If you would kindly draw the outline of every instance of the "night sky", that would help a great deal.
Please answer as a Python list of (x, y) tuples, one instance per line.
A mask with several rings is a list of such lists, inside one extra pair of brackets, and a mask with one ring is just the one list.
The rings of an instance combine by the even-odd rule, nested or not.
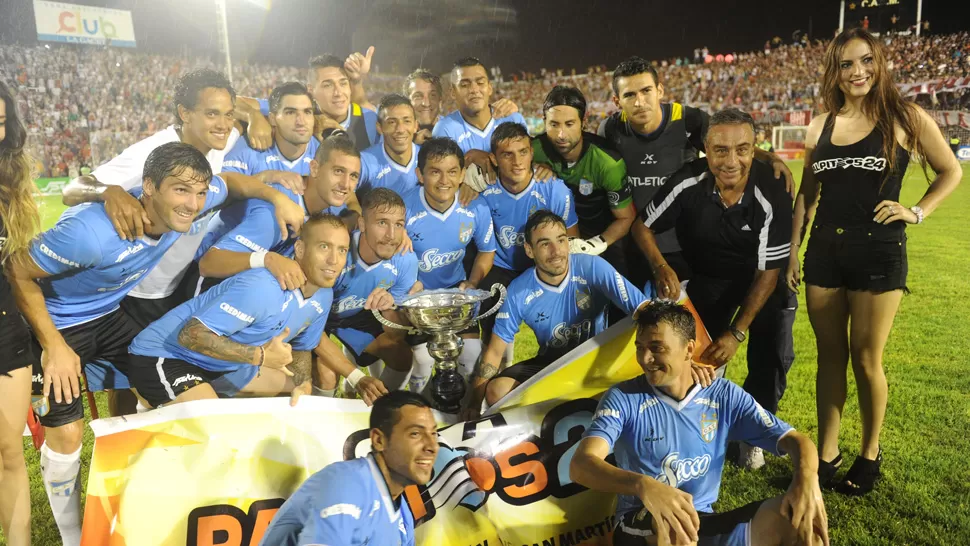
[[(442, 72), (459, 56), (476, 55), (489, 65), (500, 65), (506, 74), (521, 70), (536, 71), (542, 67), (584, 70), (589, 65), (604, 64), (610, 67), (633, 53), (652, 59), (693, 56), (693, 48), (707, 46), (713, 54), (756, 50), (775, 35), (790, 43), (794, 31), (810, 32), (813, 38), (830, 38), (838, 24), (838, 0), (769, 1), (765, 0), (702, 1), (600, 0), (573, 1), (515, 0), (274, 0), (268, 13), (248, 0), (227, 0), (233, 59), (304, 66), (308, 57), (328, 50), (344, 56), (353, 48), (362, 50), (372, 43), (378, 46), (377, 64), (382, 71), (406, 72), (419, 64)], [(218, 55), (212, 0), (77, 0), (73, 2), (132, 10), (137, 40), (141, 50), (171, 54)], [(0, 0), (0, 43), (36, 44), (31, 0)], [(923, 13), (934, 33), (970, 29), (970, 1), (924, 0)], [(898, 7), (862, 8), (863, 0), (846, 0), (857, 8), (847, 12), (847, 27), (867, 13), (874, 31), (895, 11), (904, 23), (913, 24), (917, 0), (900, 0)]]

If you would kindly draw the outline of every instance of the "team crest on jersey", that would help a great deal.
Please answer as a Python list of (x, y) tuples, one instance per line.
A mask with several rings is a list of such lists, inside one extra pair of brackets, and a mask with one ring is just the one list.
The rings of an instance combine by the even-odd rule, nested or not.
[(713, 411), (709, 413), (702, 413), (700, 421), (701, 429), (701, 436), (704, 441), (709, 443), (713, 441), (715, 437), (717, 429), (717, 414)]
[(390, 281), (386, 279), (383, 279), (378, 282), (377, 288), (388, 290), (393, 286), (393, 282)]
[(472, 236), (474, 228), (474, 223), (467, 223), (461, 222), (459, 228), (459, 239), (461, 243), (466, 244), (469, 242)]
[(593, 190), (593, 183), (585, 179), (581, 179), (579, 185), (579, 193), (582, 195), (587, 196), (591, 194)]
[(590, 310), (592, 304), (590, 295), (582, 290), (578, 289), (575, 292), (575, 294), (577, 307), (582, 311), (586, 311)]

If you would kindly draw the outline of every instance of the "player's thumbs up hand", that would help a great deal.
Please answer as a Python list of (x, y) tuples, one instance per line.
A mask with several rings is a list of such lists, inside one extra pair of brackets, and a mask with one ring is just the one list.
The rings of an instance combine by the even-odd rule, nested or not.
[(290, 328), (285, 328), (279, 335), (274, 337), (262, 347), (264, 352), (263, 359), (263, 366), (274, 369), (280, 369), (287, 375), (291, 376), (294, 374), (289, 370), (284, 367), (293, 361), (291, 344), (284, 342), (290, 332)]

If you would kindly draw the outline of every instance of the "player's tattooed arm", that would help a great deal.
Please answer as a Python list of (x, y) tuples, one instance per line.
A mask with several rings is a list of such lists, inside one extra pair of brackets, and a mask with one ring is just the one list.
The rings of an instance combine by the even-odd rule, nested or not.
[(312, 360), (312, 353), (309, 351), (292, 351), (293, 359), (288, 368), (293, 372), (293, 381), (295, 385), (299, 386), (311, 380)]
[(226, 336), (220, 336), (211, 330), (196, 318), (191, 318), (179, 333), (178, 341), (183, 347), (206, 356), (222, 360), (257, 365), (260, 355), (260, 348), (239, 343), (232, 340)]

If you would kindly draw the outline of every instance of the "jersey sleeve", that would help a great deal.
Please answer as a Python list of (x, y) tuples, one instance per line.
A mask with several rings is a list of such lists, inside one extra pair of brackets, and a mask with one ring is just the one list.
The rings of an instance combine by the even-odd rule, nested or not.
[(361, 163), (361, 171), (358, 183), (358, 190), (369, 188), (372, 183), (372, 177), (376, 175), (377, 170), (374, 166), (374, 157), (369, 153), (361, 153), (360, 157)]
[(625, 163), (622, 159), (616, 160), (601, 150), (602, 158), (598, 163), (597, 176), (601, 186), (607, 193), (608, 200), (611, 209), (624, 209), (632, 202), (632, 188), (627, 180)]
[(364, 495), (365, 488), (360, 484), (336, 475), (314, 498), (308, 519), (297, 543), (302, 546), (319, 545), (341, 545), (362, 544), (360, 527), (364, 524), (372, 503)]
[(611, 302), (628, 315), (632, 315), (642, 302), (646, 300), (647, 296), (622, 275), (610, 264), (604, 259), (598, 256), (591, 256), (593, 275), (597, 288), (609, 298)]
[[(758, 259), (758, 270), (769, 270), (787, 267), (791, 248), (792, 200), (789, 194), (781, 188), (776, 191), (763, 192), (755, 185), (755, 196), (765, 213), (765, 222), (759, 234)], [(781, 181), (772, 179), (770, 183), (775, 183), (781, 186)]]
[(376, 143), (378, 139), (377, 124), (377, 114), (372, 110), (361, 107), (362, 112), (362, 116), (364, 119), (365, 129), (369, 139), (369, 143), (372, 144)]
[(222, 170), (226, 172), (235, 172), (247, 175), (253, 175), (257, 166), (255, 165), (256, 155), (245, 139), (238, 139), (236, 143), (233, 147), (226, 155), (223, 162)]
[(508, 296), (497, 314), (492, 333), (507, 343), (513, 343), (522, 321), (518, 301), (514, 294), (512, 294), (510, 285)]
[(575, 208), (575, 201), (571, 192), (562, 180), (558, 179), (549, 183), (555, 183), (555, 189), (553, 193), (554, 203), (553, 207), (555, 213), (561, 216), (564, 220), (567, 228), (571, 228), (578, 223), (578, 219)]
[(660, 187), (651, 200), (639, 214), (639, 221), (656, 233), (666, 231), (674, 227), (683, 209), (682, 204), (684, 190), (689, 187), (678, 173)]
[[(30, 256), (39, 267), (51, 275), (57, 275), (76, 270), (92, 268), (100, 264), (103, 258), (100, 239), (94, 231), (75, 215), (59, 221), (54, 227), (38, 235), (32, 242), (29, 248)], [(113, 230), (109, 236), (117, 237)]]
[(403, 299), (408, 293), (417, 281), (418, 266), (417, 265), (417, 256), (412, 252), (403, 256), (398, 265), (399, 271), (394, 285), (390, 288), (389, 292), (396, 300)]
[(778, 441), (787, 433), (792, 430), (791, 426), (760, 406), (751, 395), (738, 386), (722, 378), (717, 381), (727, 383), (724, 396), (731, 413), (729, 441), (742, 441), (754, 446), (759, 447), (776, 455), (784, 455), (778, 446)]
[(260, 113), (264, 116), (269, 116), (270, 112), (269, 104), (269, 100), (261, 98), (262, 99), (257, 99), (258, 105), (259, 103)]
[(709, 125), (710, 117), (707, 113), (700, 109), (688, 106), (684, 106), (684, 117), (685, 127), (688, 134), (688, 140), (697, 151), (705, 151), (704, 141)]
[(219, 336), (230, 336), (246, 328), (279, 309), (278, 295), (281, 293), (277, 283), (275, 288), (258, 281), (259, 278), (269, 278), (255, 275), (237, 275), (223, 282), (230, 283), (219, 297), (212, 298), (207, 305), (199, 308), (192, 316)]
[(590, 426), (584, 433), (584, 437), (596, 437), (604, 439), (612, 449), (626, 427), (627, 419), (634, 417), (627, 408), (629, 404), (625, 400), (626, 395), (621, 390), (619, 386), (612, 386), (603, 396), (598, 404)]
[(210, 181), (205, 203), (203, 210), (198, 215), (200, 218), (209, 212), (225, 204), (229, 196), (229, 192), (228, 187), (223, 179), (219, 175), (214, 175)]
[(259, 200), (249, 200), (246, 205), (246, 210), (242, 221), (234, 228), (223, 235), (212, 247), (228, 251), (244, 253), (267, 251), (283, 240), (275, 216), (273, 205)]
[(91, 174), (100, 182), (106, 185), (119, 186), (128, 191), (141, 186), (145, 161), (154, 147), (144, 141), (140, 141), (126, 148), (123, 152), (106, 163), (97, 167)]
[(479, 252), (496, 252), (496, 247), (494, 233), (494, 228), (490, 210), (483, 200), (476, 199), (477, 206), (475, 210), (476, 220), (474, 239)]

